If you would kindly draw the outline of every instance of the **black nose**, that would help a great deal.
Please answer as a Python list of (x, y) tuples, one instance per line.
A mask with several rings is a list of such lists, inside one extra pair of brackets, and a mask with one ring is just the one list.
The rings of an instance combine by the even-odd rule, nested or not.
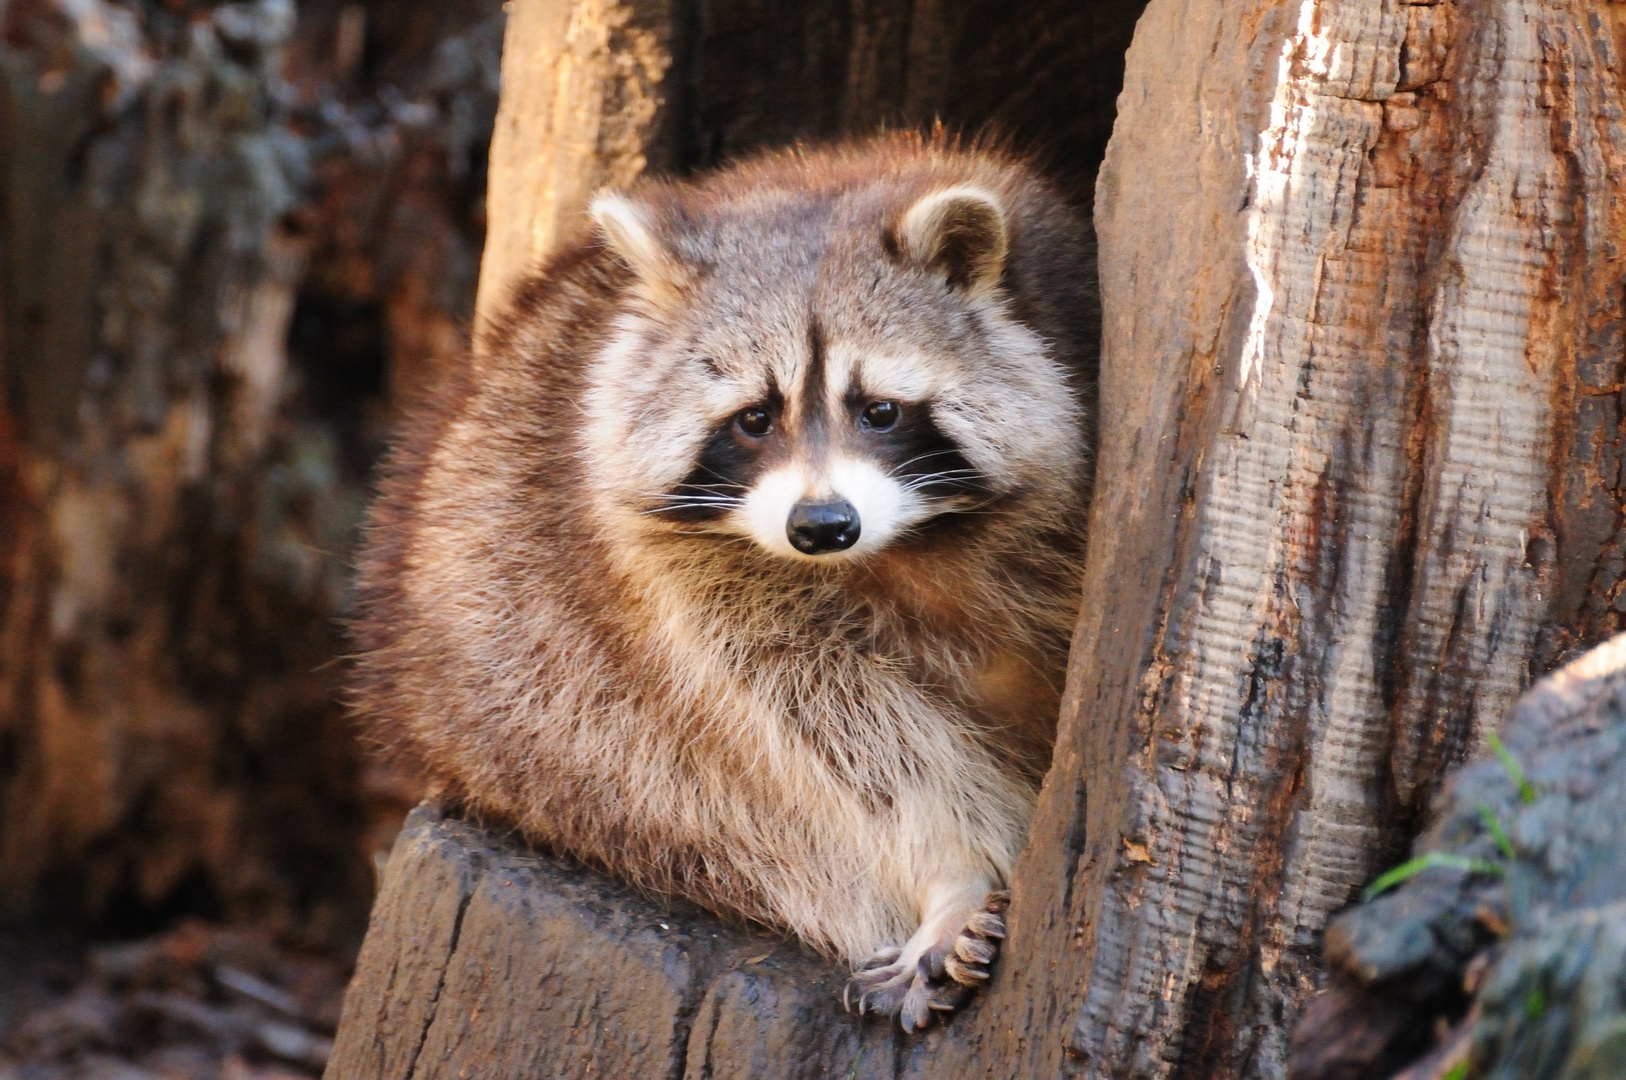
[(814, 555), (849, 549), (860, 537), (860, 521), (856, 509), (844, 499), (825, 502), (799, 502), (792, 509), (787, 524), (787, 537), (794, 548), (805, 554)]

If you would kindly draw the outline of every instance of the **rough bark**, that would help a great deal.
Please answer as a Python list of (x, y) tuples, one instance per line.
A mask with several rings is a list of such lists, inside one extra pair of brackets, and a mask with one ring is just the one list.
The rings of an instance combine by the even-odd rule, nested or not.
[[(224, 789), (221, 760), (248, 750), (255, 725), (278, 713), (297, 738), (320, 745), (323, 700), (285, 670), (320, 663), (332, 650), (274, 623), (267, 607), (317, 607), (342, 578), (317, 566), (286, 599), (231, 580), (249, 560), (234, 539), (210, 537), (211, 525), (249, 513), (244, 473), (265, 453), (303, 250), (280, 225), (302, 183), (303, 160), (272, 105), (278, 50), (291, 29), (291, 8), (262, 4), (202, 24), (188, 37), (172, 24), (149, 39), (129, 11), (92, 5), (69, 14), (47, 4), (19, 4), (6, 10), (3, 118), (7, 326), (7, 407), (15, 418), (23, 483), (8, 511), (17, 537), (0, 654), (0, 696), (7, 739), (0, 880), (15, 905), (47, 874), (68, 862), (93, 911), (121, 892), (155, 902), (194, 887), (200, 866), (238, 852), (240, 897), (274, 891), (273, 854), (244, 841), (258, 815)], [(255, 701), (246, 700), (239, 662), (254, 647), (272, 648)], [(221, 706), (243, 715), (231, 738), (208, 714)], [(342, 896), (346, 882), (328, 880), (326, 890)]]
[(776, 935), (725, 926), (689, 905), (660, 905), (590, 873), (424, 808), (413, 813), (395, 846), (346, 1005), (328, 1077), (601, 1076), (694, 1078), (755, 1077), (892, 1077), (898, 1074), (900, 1036), (889, 1026), (841, 1014), (837, 998), (842, 976)]
[(1140, 23), (1096, 200), (1105, 317), (1100, 454), (1090, 567), (1055, 763), (1015, 882), (1010, 953), (981, 1014), (953, 1033), (964, 1075), (1282, 1076), (1290, 1024), (1316, 986), (1319, 929), (1386, 862), (1423, 812), (1441, 774), (1557, 655), (1619, 626), (1601, 598), (1618, 595), (1620, 526), (1620, 90), (1613, 10), (1587, 4), (1154, 3)]

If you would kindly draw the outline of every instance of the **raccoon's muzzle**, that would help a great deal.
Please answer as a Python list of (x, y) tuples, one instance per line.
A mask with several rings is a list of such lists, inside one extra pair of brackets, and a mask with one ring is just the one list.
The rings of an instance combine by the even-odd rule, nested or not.
[(850, 549), (858, 541), (861, 531), (861, 524), (857, 510), (851, 503), (843, 499), (818, 502), (803, 500), (794, 505), (787, 521), (787, 537), (794, 548), (805, 555), (817, 555)]

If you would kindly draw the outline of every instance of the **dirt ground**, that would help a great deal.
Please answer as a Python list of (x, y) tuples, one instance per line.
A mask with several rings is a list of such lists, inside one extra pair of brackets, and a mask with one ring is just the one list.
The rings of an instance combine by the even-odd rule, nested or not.
[(261, 932), (188, 921), (158, 936), (116, 943), (89, 943), (56, 933), (15, 931), (0, 934), (0, 1080), (299, 1080), (319, 1076), (330, 1054), (342, 996), (354, 959), (320, 948), (278, 941)]

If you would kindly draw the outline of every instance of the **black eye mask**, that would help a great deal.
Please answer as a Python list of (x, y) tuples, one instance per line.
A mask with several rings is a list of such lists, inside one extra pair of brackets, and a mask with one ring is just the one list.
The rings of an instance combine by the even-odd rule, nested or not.
[[(926, 499), (981, 498), (992, 493), (987, 480), (963, 455), (957, 444), (942, 432), (933, 419), (928, 404), (921, 402), (881, 402), (860, 393), (848, 393), (847, 407), (859, 436), (853, 441), (887, 474)], [(891, 404), (898, 411), (892, 423), (883, 429), (865, 421), (875, 404)]]
[[(654, 508), (663, 519), (692, 524), (719, 520), (735, 508), (761, 476), (787, 455), (787, 444), (780, 434), (784, 403), (778, 388), (770, 388), (766, 401), (735, 414), (711, 431), (690, 471)], [(766, 428), (760, 436), (747, 429), (755, 424), (742, 425), (746, 412), (761, 412), (766, 420)]]

